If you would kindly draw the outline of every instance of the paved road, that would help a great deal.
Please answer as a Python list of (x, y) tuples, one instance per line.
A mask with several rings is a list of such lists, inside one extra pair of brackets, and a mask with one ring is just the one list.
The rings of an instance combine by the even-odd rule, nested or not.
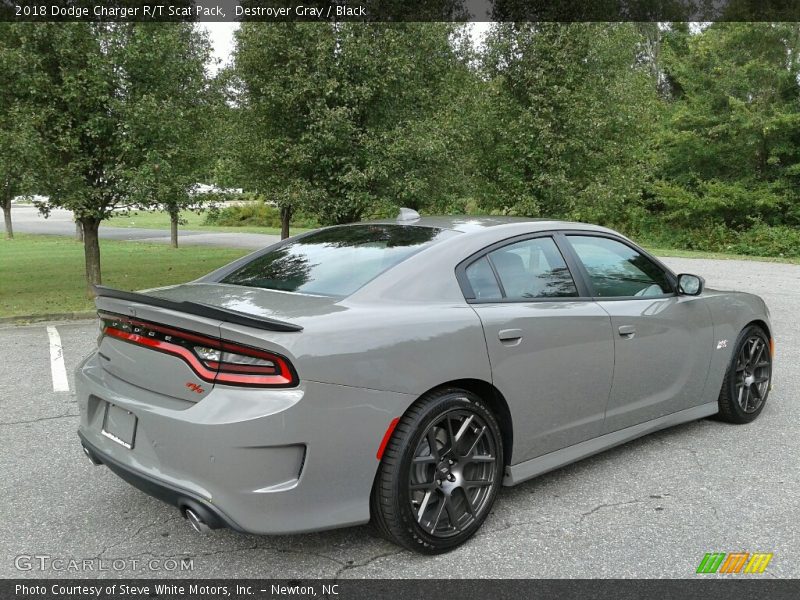
[[(800, 424), (800, 266), (738, 261), (666, 259), (676, 270), (703, 274), (711, 286), (754, 291), (763, 294), (772, 310), (777, 342), (775, 389), (760, 419), (746, 427), (705, 420), (660, 432), (514, 487), (504, 489), (482, 531), (466, 546), (441, 557), (427, 558), (403, 551), (380, 539), (367, 526), (307, 535), (259, 537), (221, 531), (204, 536), (194, 534), (175, 510), (128, 486), (103, 467), (94, 468), (83, 456), (76, 436), (76, 403), (72, 392), (52, 392), (46, 324), (0, 329), (0, 577), (78, 575), (52, 571), (19, 573), (14, 566), (14, 556), (41, 553), (53, 557), (123, 559), (124, 572), (106, 571), (102, 576), (177, 576), (179, 572), (133, 570), (132, 561), (192, 557), (196, 577), (691, 577), (704, 552), (762, 551), (775, 553), (764, 577), (800, 577)], [(55, 323), (61, 338), (72, 391), (71, 369), (93, 348), (97, 332), (94, 321)]]
[[(40, 215), (35, 207), (30, 206), (14, 205), (12, 209), (12, 220), (15, 232), (25, 233), (70, 236), (75, 236), (75, 226), (71, 211), (60, 209), (53, 209), (50, 216), (46, 219)], [(279, 241), (279, 236), (265, 234), (230, 232), (213, 232), (193, 230), (185, 230), (179, 227), (179, 245), (204, 245), (258, 249)], [(145, 242), (166, 244), (170, 242), (170, 231), (165, 229), (150, 229), (130, 227), (113, 227), (101, 225), (99, 232), (101, 239)]]

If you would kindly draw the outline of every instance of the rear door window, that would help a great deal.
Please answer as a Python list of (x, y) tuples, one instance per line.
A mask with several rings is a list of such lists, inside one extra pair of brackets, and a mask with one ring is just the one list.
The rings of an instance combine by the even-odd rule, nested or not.
[(553, 298), (578, 297), (578, 291), (567, 265), (552, 237), (537, 237), (509, 244), (492, 251), (470, 264), (464, 271), (476, 300), (518, 301)]
[(517, 242), (491, 252), (488, 256), (494, 266), (500, 280), (506, 300), (519, 300), (543, 298), (573, 297), (578, 295), (578, 291), (567, 266), (558, 248), (551, 237), (540, 237)]

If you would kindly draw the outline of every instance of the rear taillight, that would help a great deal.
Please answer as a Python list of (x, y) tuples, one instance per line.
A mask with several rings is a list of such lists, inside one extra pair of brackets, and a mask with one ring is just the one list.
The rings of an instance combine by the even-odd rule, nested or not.
[(298, 384), (296, 373), (287, 359), (278, 354), (154, 323), (101, 312), (102, 336), (108, 336), (175, 356), (187, 363), (200, 378), (206, 381), (239, 386), (272, 387), (292, 387)]

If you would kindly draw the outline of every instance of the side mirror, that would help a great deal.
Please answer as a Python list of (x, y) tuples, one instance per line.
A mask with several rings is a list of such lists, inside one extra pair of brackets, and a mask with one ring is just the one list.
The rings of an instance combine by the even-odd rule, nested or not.
[(683, 274), (678, 275), (678, 292), (683, 295), (696, 296), (700, 295), (704, 288), (705, 282), (703, 278), (696, 275), (683, 273)]

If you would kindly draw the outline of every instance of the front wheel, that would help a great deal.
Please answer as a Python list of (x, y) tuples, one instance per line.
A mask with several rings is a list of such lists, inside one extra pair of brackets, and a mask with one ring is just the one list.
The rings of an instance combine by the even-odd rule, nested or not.
[(488, 515), (496, 497), (503, 475), (503, 450), (500, 429), (494, 416), (476, 395), (461, 389), (444, 389), (423, 397), (407, 411), (398, 424), (384, 453), (372, 492), (371, 503), (373, 522), (385, 537), (409, 549), (428, 554), (438, 554), (454, 548), (469, 539), (479, 528)]
[(719, 397), (719, 418), (730, 423), (741, 424), (748, 423), (756, 419), (764, 407), (770, 388), (772, 369), (772, 360), (769, 338), (762, 328), (754, 325), (744, 329), (738, 339)]

